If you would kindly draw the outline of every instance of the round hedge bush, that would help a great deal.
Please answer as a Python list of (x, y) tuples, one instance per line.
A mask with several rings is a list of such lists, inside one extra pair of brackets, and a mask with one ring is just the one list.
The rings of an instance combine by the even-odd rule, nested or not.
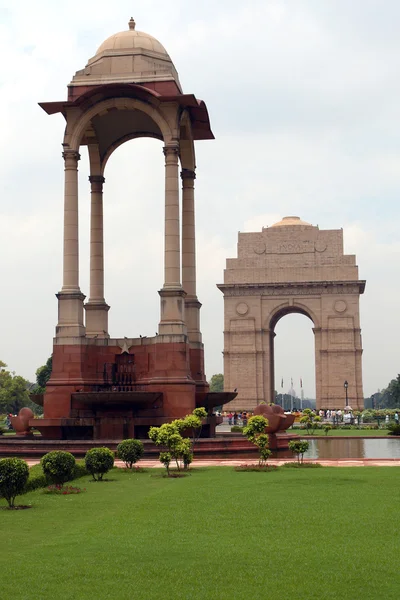
[(27, 464), (24, 460), (17, 458), (5, 458), (0, 460), (0, 497), (4, 497), (7, 501), (10, 508), (14, 508), (16, 496), (23, 494), (29, 477), (29, 469)]
[(132, 469), (133, 465), (134, 464), (143, 457), (144, 452), (144, 448), (143, 444), (140, 440), (134, 439), (127, 439), (119, 443), (117, 447), (117, 456), (125, 463), (126, 467)]
[(103, 475), (109, 471), (113, 467), (114, 463), (114, 456), (113, 452), (109, 449), (105, 447), (98, 448), (93, 448), (88, 451), (85, 456), (85, 466), (87, 470), (93, 477), (94, 481), (99, 481), (103, 479)]
[(71, 453), (63, 451), (51, 451), (42, 457), (41, 464), (45, 477), (50, 483), (59, 484), (63, 484), (69, 480), (73, 479), (76, 461), (74, 457)]

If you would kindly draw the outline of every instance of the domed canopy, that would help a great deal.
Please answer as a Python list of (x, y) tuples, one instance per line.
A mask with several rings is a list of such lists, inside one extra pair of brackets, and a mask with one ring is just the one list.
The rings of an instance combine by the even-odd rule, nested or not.
[(289, 216), (285, 217), (280, 221), (272, 225), (272, 227), (293, 226), (299, 226), (297, 225), (312, 227), (312, 224), (311, 224), (300, 219), (300, 217), (296, 216)]
[(114, 51), (138, 49), (153, 51), (168, 57), (169, 61), (170, 58), (166, 50), (159, 41), (152, 36), (146, 33), (135, 30), (135, 21), (131, 18), (128, 24), (130, 29), (115, 34), (106, 39), (100, 46), (96, 52), (96, 56), (106, 51)]
[(160, 42), (150, 35), (135, 29), (135, 22), (131, 17), (128, 30), (117, 33), (109, 37), (101, 44), (93, 58), (89, 59), (85, 69), (78, 71), (72, 79), (71, 86), (103, 85), (113, 83), (132, 83), (139, 84), (165, 82), (173, 82), (176, 86), (176, 92), (183, 93), (179, 80), (178, 74), (167, 51)]

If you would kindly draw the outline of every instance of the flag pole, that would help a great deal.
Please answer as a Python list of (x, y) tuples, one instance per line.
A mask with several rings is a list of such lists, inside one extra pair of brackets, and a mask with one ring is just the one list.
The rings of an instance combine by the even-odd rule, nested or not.
[(293, 410), (293, 397), (292, 393), (293, 387), (293, 378), (291, 378), (290, 396), (291, 409), (291, 413)]
[(300, 397), (300, 409), (302, 412), (303, 408), (303, 382), (301, 377), (300, 379), (301, 392)]

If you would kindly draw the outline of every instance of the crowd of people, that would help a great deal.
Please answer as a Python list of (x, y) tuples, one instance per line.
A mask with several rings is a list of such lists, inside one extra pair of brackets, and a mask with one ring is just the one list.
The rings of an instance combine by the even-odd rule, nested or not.
[[(344, 424), (348, 424), (350, 425), (362, 423), (362, 416), (359, 412), (355, 416), (352, 410), (332, 409), (325, 410), (321, 409), (319, 411), (315, 410), (313, 411), (314, 415), (319, 416), (321, 421), (335, 425)], [(225, 422), (232, 426), (238, 425), (241, 426), (246, 426), (249, 418), (254, 414), (248, 411), (231, 412), (222, 412), (217, 413), (217, 416), (223, 416)], [(285, 411), (286, 414), (293, 413), (296, 415), (296, 421), (300, 421), (304, 411), (294, 408), (290, 411)], [(397, 411), (394, 416), (394, 420), (396, 424), (399, 424), (399, 414)], [(385, 422), (389, 423), (390, 418), (388, 413), (385, 418)]]
[(252, 415), (252, 413), (245, 411), (237, 413), (236, 410), (234, 413), (230, 412), (223, 415), (227, 417), (229, 426), (230, 425), (234, 425), (247, 426), (248, 420)]

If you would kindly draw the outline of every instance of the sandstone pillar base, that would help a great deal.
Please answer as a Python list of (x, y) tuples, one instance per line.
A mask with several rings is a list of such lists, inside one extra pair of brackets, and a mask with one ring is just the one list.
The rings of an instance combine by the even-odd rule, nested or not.
[(198, 300), (197, 297), (185, 297), (185, 318), (187, 327), (189, 342), (195, 344), (202, 343), (202, 335), (200, 329), (200, 309), (202, 305)]
[(84, 305), (84, 307), (86, 314), (86, 337), (109, 338), (108, 327), (108, 312), (111, 307), (104, 302), (90, 301)]
[(178, 335), (180, 334), (187, 335), (187, 328), (185, 322), (185, 298), (186, 294), (182, 288), (164, 288), (159, 291), (161, 302), (161, 318), (158, 329), (159, 335)]
[(85, 330), (83, 314), (83, 303), (86, 296), (79, 291), (72, 292), (62, 291), (55, 295), (58, 299), (58, 323), (56, 327), (56, 338), (67, 338), (72, 337), (76, 338), (85, 336)]

